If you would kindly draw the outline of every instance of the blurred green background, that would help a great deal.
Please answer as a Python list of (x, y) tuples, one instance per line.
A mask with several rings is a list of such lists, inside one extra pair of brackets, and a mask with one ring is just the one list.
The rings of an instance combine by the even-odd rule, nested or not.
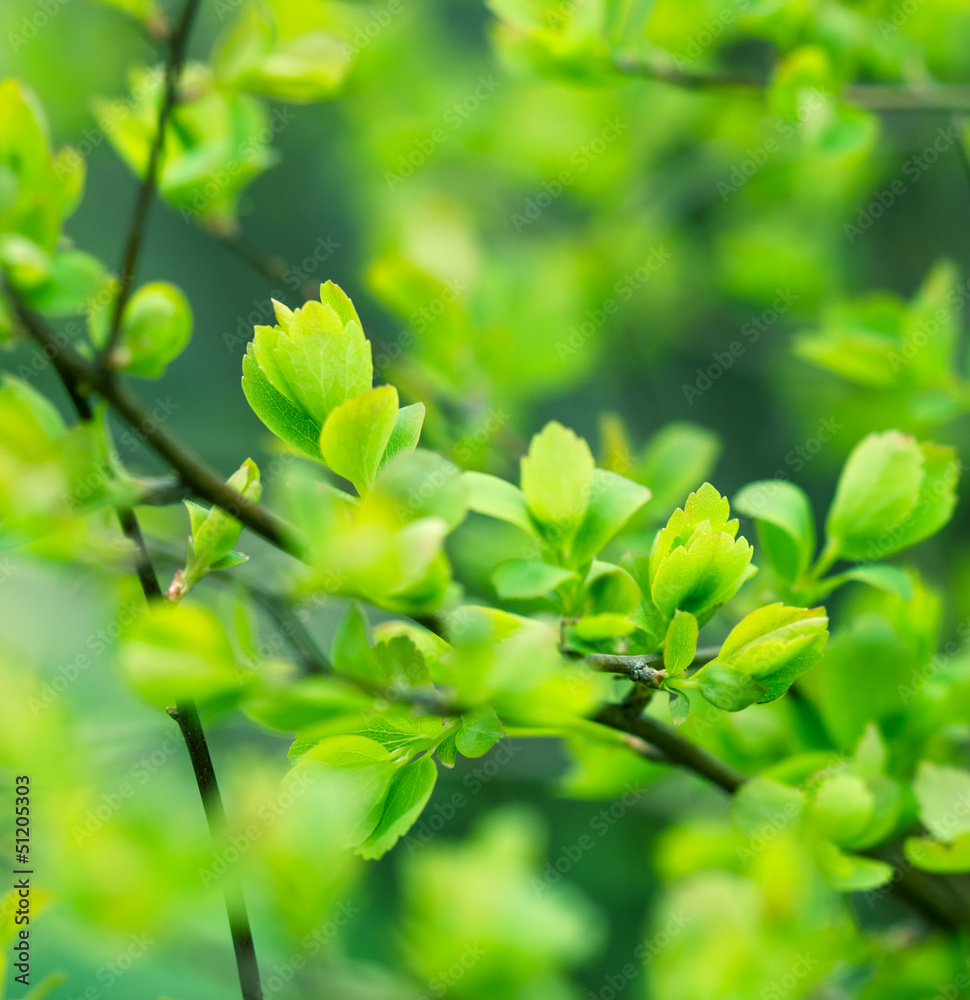
[[(503, 19), (476, 0), (404, 0), (383, 4), (314, 4), (359, 51), (337, 95), (316, 103), (271, 102), (278, 160), (241, 193), (238, 224), (213, 231), (169, 205), (155, 204), (139, 280), (169, 280), (185, 291), (195, 315), (193, 343), (160, 380), (142, 388), (177, 432), (226, 475), (251, 455), (265, 471), (279, 453), (240, 392), (240, 365), (254, 323), (269, 322), (271, 295), (297, 306), (328, 278), (351, 294), (376, 351), (378, 374), (429, 405), (425, 441), (468, 466), (511, 476), (528, 437), (552, 417), (597, 443), (604, 413), (620, 414), (636, 451), (669, 422), (689, 421), (717, 437), (696, 433), (698, 470), (728, 496), (749, 480), (791, 475), (824, 508), (845, 455), (865, 432), (899, 426), (966, 449), (965, 396), (949, 382), (878, 385), (843, 379), (792, 350), (800, 334), (866, 327), (861, 315), (832, 320), (832, 306), (885, 290), (911, 301), (941, 260), (955, 265), (941, 280), (959, 289), (970, 246), (970, 198), (963, 119), (951, 109), (855, 111), (836, 121), (792, 120), (786, 92), (696, 91), (606, 71), (583, 39), (545, 59), (528, 46), (525, 7), (550, 28), (579, 22), (595, 0), (496, 6)], [(957, 946), (934, 940), (910, 958), (889, 939), (862, 947), (831, 899), (794, 865), (783, 836), (758, 855), (762, 880), (737, 872), (721, 797), (695, 780), (612, 758), (617, 793), (651, 783), (619, 804), (585, 790), (556, 745), (515, 740), (441, 778), (425, 817), (429, 841), (406, 840), (382, 862), (366, 864), (337, 850), (329, 822), (308, 799), (279, 810), (286, 741), (232, 721), (211, 740), (234, 824), (258, 830), (242, 857), (267, 996), (393, 998), (763, 997), (909, 997), (925, 1000), (962, 962)], [(115, 618), (139, 597), (93, 567), (56, 567), (12, 554), (4, 557), (1, 743), (6, 766), (34, 775), (39, 870), (54, 896), (33, 938), (37, 969), (67, 974), (55, 997), (230, 998), (237, 992), (220, 897), (198, 873), (212, 863), (187, 765), (171, 724), (128, 694), (113, 665)], [(963, 80), (970, 65), (970, 5), (960, 0), (857, 2), (724, 3), (712, 0), (611, 4), (613, 50), (764, 76), (780, 54), (826, 51), (833, 80)], [(138, 185), (99, 125), (96, 99), (125, 99), (129, 71), (159, 58), (141, 26), (114, 8), (85, 0), (4, 0), (0, 10), (0, 75), (22, 77), (45, 104), (55, 141), (85, 150), (87, 193), (65, 228), (73, 242), (116, 268)], [(916, 562), (946, 590), (944, 637), (970, 612), (964, 504), (941, 540), (920, 550)], [(243, 7), (229, 0), (203, 0), (189, 55), (203, 61)], [(454, 540), (472, 594), (487, 580), (489, 527), (476, 523)], [(784, 746), (777, 716), (754, 714), (730, 735), (740, 744)], [(176, 508), (146, 515), (150, 535), (181, 546), (185, 514)], [(247, 538), (259, 581), (281, 577), (284, 557)], [(957, 308), (945, 341), (960, 381), (967, 344)], [(85, 651), (91, 658), (48, 708), (41, 695)], [(315, 607), (309, 627), (324, 642), (342, 604)], [(123, 456), (141, 469), (160, 468), (139, 444)], [(20, 345), (3, 359), (12, 372), (32, 354)], [(877, 918), (864, 899), (855, 909), (863, 925)], [(63, 399), (47, 372), (36, 383)], [(232, 246), (270, 268), (261, 275)]]

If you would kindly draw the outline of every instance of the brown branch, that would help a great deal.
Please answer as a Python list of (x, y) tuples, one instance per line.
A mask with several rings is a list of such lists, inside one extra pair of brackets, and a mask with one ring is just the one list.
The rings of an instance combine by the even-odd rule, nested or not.
[[(168, 711), (179, 726), (189, 753), (210, 831), (215, 844), (226, 843), (228, 826), (224, 809), (205, 735), (195, 702), (189, 698)], [(236, 881), (226, 882), (224, 893), (243, 1000), (263, 1000), (256, 955), (246, 906), (241, 887)], [(136, 515), (129, 507), (118, 507), (116, 513), (124, 535), (132, 542), (135, 550), (135, 569), (144, 595), (149, 604), (163, 599), (162, 591)], [(93, 411), (82, 383), (77, 382), (72, 365), (62, 352), (51, 355), (55, 368), (75, 406), (80, 420), (85, 423), (92, 419)]]
[(23, 325), (51, 359), (62, 378), (76, 391), (84, 395), (91, 391), (98, 393), (177, 473), (181, 482), (201, 498), (219, 507), (266, 540), (297, 558), (302, 558), (302, 552), (289, 525), (272, 512), (255, 504), (227, 485), (223, 478), (185, 444), (167, 431), (153, 418), (142, 402), (97, 365), (90, 362), (56, 336), (41, 317), (28, 307), (8, 285), (8, 294)]
[(165, 68), (164, 91), (157, 128), (150, 151), (146, 172), (139, 190), (130, 226), (119, 274), (120, 286), (113, 307), (108, 335), (100, 357), (100, 365), (108, 371), (111, 356), (120, 338), (123, 312), (131, 294), (141, 252), (148, 215), (157, 185), (158, 174), (167, 126), (177, 100), (178, 83), (184, 63), (189, 34), (200, 0), (186, 0), (181, 16), (170, 37), (169, 54)]
[(747, 780), (746, 776), (698, 745), (689, 740), (671, 727), (649, 715), (635, 715), (619, 705), (609, 705), (602, 707), (592, 719), (596, 722), (640, 738), (658, 749), (670, 763), (678, 765), (694, 772), (732, 794)]
[[(636, 715), (622, 705), (609, 705), (601, 709), (592, 719), (598, 723), (634, 736), (659, 750), (666, 762), (689, 770), (721, 788), (729, 794), (734, 794), (749, 777), (685, 737), (675, 729), (649, 715)], [(915, 869), (902, 855), (896, 844), (863, 853), (893, 865), (893, 880), (885, 889), (893, 892), (933, 923), (945, 928), (970, 927), (970, 908), (966, 895), (952, 879)]]

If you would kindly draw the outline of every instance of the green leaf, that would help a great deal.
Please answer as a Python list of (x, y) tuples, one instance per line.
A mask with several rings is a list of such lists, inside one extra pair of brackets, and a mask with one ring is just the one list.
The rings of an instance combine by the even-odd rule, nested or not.
[(970, 772), (949, 766), (942, 766), (924, 761), (919, 765), (913, 784), (913, 791), (919, 806), (919, 818), (936, 840), (948, 843), (965, 834), (970, 833)]
[(690, 701), (687, 695), (682, 691), (676, 688), (666, 687), (669, 696), (668, 703), (668, 710), (673, 724), (678, 727), (686, 721), (689, 715), (690, 707)]
[(914, 545), (939, 531), (951, 518), (956, 505), (956, 489), (960, 472), (960, 462), (953, 448), (923, 442), (920, 446), (924, 457), (924, 476), (914, 506), (902, 522), (894, 528), (891, 540), (879, 540), (877, 557), (882, 558)]
[(390, 786), (397, 775), (400, 766), (386, 747), (371, 738), (355, 735), (340, 735), (322, 739), (302, 755), (293, 770), (292, 775), (318, 768), (327, 768), (346, 789), (345, 814), (340, 819), (346, 827), (346, 834), (343, 840), (344, 847), (360, 847), (374, 832), (384, 813)]
[(50, 259), (46, 280), (30, 290), (28, 297), (30, 303), (45, 315), (54, 316), (75, 315), (83, 311), (102, 283), (105, 269), (101, 261), (89, 254), (75, 250), (55, 252)]
[(800, 790), (762, 776), (756, 776), (743, 783), (733, 797), (730, 810), (732, 822), (741, 833), (753, 837), (773, 836), (782, 829), (796, 830), (799, 825), (804, 807), (804, 795)]
[(380, 678), (377, 657), (370, 644), (369, 627), (360, 605), (352, 601), (334, 636), (332, 652), (332, 661), (336, 672), (360, 678), (369, 682), (378, 683)]
[[(247, 560), (245, 556), (231, 551), (239, 537), (242, 527), (239, 521), (224, 512), (221, 508), (214, 506), (208, 511), (196, 504), (186, 501), (192, 527), (189, 543), (189, 554), (185, 569), (168, 591), (168, 596), (174, 600), (181, 598), (210, 571), (230, 568)], [(228, 481), (228, 485), (253, 502), (259, 502), (262, 490), (259, 471), (253, 460), (247, 459)]]
[[(241, 89), (262, 95), (274, 100), (301, 102), (319, 101), (332, 97), (339, 88), (353, 62), (354, 50), (336, 34), (315, 24), (311, 12), (296, 4), (289, 4), (277, 9), (268, 4), (245, 6), (219, 40), (213, 54), (213, 63), (221, 84), (231, 89)], [(296, 34), (285, 30), (295, 19), (300, 29)], [(293, 7), (293, 14), (287, 17), (288, 7)]]
[[(192, 329), (192, 314), (188, 301), (179, 289), (165, 282), (152, 282), (138, 288), (125, 306), (121, 326), (121, 334), (113, 361), (115, 365), (130, 374), (146, 378), (157, 378), (163, 375), (169, 363), (183, 351), (189, 342)], [(89, 316), (92, 338), (101, 343), (105, 343), (116, 296), (112, 295), (103, 306)]]
[(952, 843), (944, 844), (928, 838), (907, 838), (904, 842), (904, 853), (906, 858), (913, 866), (925, 871), (941, 874), (952, 874), (970, 872), (970, 832), (958, 835)]
[(357, 853), (367, 859), (380, 858), (395, 845), (399, 838), (410, 829), (423, 810), (433, 791), (437, 777), (437, 769), (431, 756), (425, 756), (404, 766), (396, 773), (389, 786), (381, 816), (373, 832), (359, 847)]
[(500, 598), (507, 600), (529, 599), (541, 597), (552, 593), (557, 587), (571, 580), (579, 580), (579, 575), (573, 571), (550, 565), (538, 560), (514, 559), (501, 564), (493, 571), (491, 579)]
[(753, 611), (734, 627), (722, 645), (717, 660), (747, 674), (763, 685), (766, 695), (763, 700), (771, 700), (785, 693), (793, 681), (819, 659), (828, 639), (828, 620), (823, 608), (803, 609), (775, 603)]
[(381, 461), (382, 468), (393, 458), (398, 454), (415, 452), (419, 441), (425, 416), (425, 405), (419, 402), (398, 409), (393, 429)]
[(841, 851), (836, 845), (822, 841), (816, 845), (816, 860), (823, 875), (832, 886), (842, 892), (862, 892), (875, 889), (890, 882), (894, 876), (894, 871), (891, 865), (881, 861)]
[(669, 617), (679, 608), (697, 615), (722, 603), (735, 593), (744, 581), (753, 550), (744, 538), (735, 539), (725, 532), (701, 532), (693, 537), (689, 544), (676, 547), (659, 565), (652, 584), (652, 598), (658, 609)]
[(690, 678), (690, 686), (697, 687), (705, 698), (717, 707), (727, 711), (739, 711), (755, 703), (766, 699), (767, 691), (765, 687), (746, 674), (724, 663), (714, 660), (703, 667)]
[(865, 781), (857, 775), (843, 773), (827, 778), (816, 791), (810, 807), (810, 814), (814, 829), (824, 838), (842, 847), (854, 846), (857, 839), (866, 829), (872, 817), (875, 804), (874, 798)]
[[(184, 66), (181, 98), (174, 109), (159, 168), (158, 185), (160, 194), (179, 209), (184, 221), (197, 220), (225, 232), (235, 221), (239, 198), (244, 187), (276, 161), (277, 155), (270, 145), (275, 131), (266, 103), (216, 85), (209, 67), (191, 61)], [(165, 83), (159, 67), (142, 66), (129, 72), (131, 96), (123, 101), (125, 113), (119, 116), (116, 101), (96, 100), (94, 106), (99, 119), (112, 124), (104, 133), (136, 176), (144, 176), (150, 155), (153, 133)]]
[(491, 749), (504, 735), (503, 727), (495, 711), (489, 706), (484, 706), (472, 712), (461, 716), (462, 727), (455, 734), (455, 742), (457, 750), (466, 757), (473, 758), (481, 757)]
[(733, 506), (738, 512), (756, 520), (762, 546), (772, 566), (782, 579), (794, 582), (808, 567), (816, 550), (814, 517), (809, 499), (800, 488), (784, 480), (777, 479), (748, 484), (734, 499)]
[(411, 637), (404, 635), (394, 635), (377, 643), (372, 649), (378, 665), (378, 681), (382, 687), (394, 690), (420, 687), (431, 683), (431, 676), (425, 658)]
[(320, 438), (320, 450), (325, 462), (335, 473), (352, 482), (359, 494), (364, 495), (374, 480), (394, 428), (398, 410), (398, 395), (394, 386), (380, 386), (346, 400), (331, 410), (324, 423)]
[(914, 590), (912, 577), (908, 572), (900, 567), (886, 564), (867, 564), (853, 567), (840, 574), (823, 579), (815, 590), (816, 596), (823, 596), (848, 582), (859, 582), (897, 596), (906, 601), (913, 600)]
[(571, 627), (577, 637), (588, 642), (598, 642), (618, 638), (632, 633), (637, 627), (635, 621), (628, 615), (606, 612), (584, 615)]
[(581, 566), (596, 556), (622, 529), (630, 519), (650, 498), (650, 490), (616, 473), (594, 468), (588, 509), (573, 545), (572, 556), (574, 563)]
[(440, 762), (446, 767), (453, 768), (457, 759), (457, 745), (454, 733), (440, 743), (437, 749), (437, 755)]
[(582, 609), (585, 615), (600, 615), (604, 614), (631, 615), (638, 609), (641, 603), (641, 594), (634, 577), (623, 568), (607, 562), (593, 561), (584, 584), (585, 596)]
[(507, 522), (518, 527), (533, 538), (538, 538), (538, 532), (530, 514), (524, 493), (512, 484), (495, 476), (476, 472), (465, 472), (463, 476), (468, 490), (468, 505), (470, 510), (483, 515)]
[(322, 460), (319, 441), (323, 425), (291, 402), (272, 386), (255, 359), (251, 344), (242, 362), (243, 370), (242, 387), (249, 405), (269, 430), (283, 441), (300, 452), (318, 461)]
[(521, 485), (531, 516), (540, 524), (547, 539), (560, 548), (567, 547), (583, 522), (589, 509), (595, 463), (588, 445), (573, 432), (557, 422), (550, 422), (541, 432), (533, 437), (527, 454), (521, 461)]
[(839, 554), (848, 559), (867, 560), (882, 558), (918, 541), (937, 530), (952, 514), (958, 468), (952, 450), (932, 445), (921, 445), (913, 438), (894, 430), (880, 434), (871, 434), (854, 449), (844, 467), (827, 520), (826, 529), (831, 544)]
[(692, 663), (697, 650), (698, 627), (697, 619), (688, 612), (676, 611), (668, 626), (663, 649), (664, 667), (668, 678), (673, 678), (683, 673)]
[[(309, 301), (299, 309), (291, 310), (275, 302), (278, 326), (256, 326), (254, 339), (247, 354), (273, 388), (293, 406), (322, 427), (329, 414), (343, 403), (370, 391), (373, 378), (371, 350), (352, 305), (342, 291), (329, 282), (321, 288), (321, 301)], [(390, 431), (383, 439), (378, 459), (382, 457), (390, 436)], [(397, 406), (395, 401), (392, 429), (396, 420)]]

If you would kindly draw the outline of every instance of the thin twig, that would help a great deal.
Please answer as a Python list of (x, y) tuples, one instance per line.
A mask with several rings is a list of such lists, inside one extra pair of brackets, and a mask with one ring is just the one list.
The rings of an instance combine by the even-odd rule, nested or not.
[(100, 364), (107, 370), (114, 350), (120, 337), (123, 312), (131, 294), (141, 252), (148, 215), (157, 185), (158, 174), (167, 126), (177, 100), (179, 78), (184, 64), (189, 34), (200, 0), (186, 0), (181, 16), (170, 37), (169, 53), (165, 68), (163, 100), (159, 112), (157, 128), (150, 151), (145, 175), (140, 186), (127, 238), (119, 274), (120, 285), (114, 303), (108, 335), (100, 357)]
[(58, 372), (82, 393), (97, 392), (178, 474), (181, 481), (199, 497), (213, 503), (272, 544), (298, 558), (302, 558), (302, 552), (289, 525), (276, 515), (251, 501), (227, 485), (222, 477), (181, 441), (164, 429), (139, 399), (118, 383), (99, 366), (90, 362), (57, 337), (42, 318), (27, 306), (12, 288), (7, 287), (7, 292), (23, 325), (52, 360)]
[[(904, 112), (911, 111), (945, 113), (970, 108), (970, 87), (933, 84), (922, 85), (918, 84), (895, 85), (889, 84), (857, 84), (844, 87), (837, 96), (846, 104), (881, 112)], [(613, 67), (621, 73), (696, 91), (721, 91), (740, 90), (758, 96), (766, 91), (770, 82), (767, 78), (755, 77), (740, 74), (691, 71), (630, 57), (618, 57), (613, 60)]]
[(674, 729), (649, 715), (633, 717), (622, 706), (610, 705), (604, 707), (593, 717), (596, 722), (641, 738), (661, 751), (669, 762), (686, 768), (703, 777), (732, 794), (746, 781), (747, 777), (703, 748), (689, 740)]
[[(187, 699), (168, 711), (179, 725), (187, 747), (213, 840), (217, 844), (227, 843), (227, 824), (225, 812), (205, 736), (194, 700)], [(231, 936), (235, 953), (243, 1000), (263, 1000), (258, 967), (248, 914), (240, 885), (231, 879), (225, 883), (224, 893)], [(136, 515), (129, 507), (118, 507), (116, 513), (123, 532), (135, 548), (135, 568), (145, 599), (150, 603), (164, 599), (162, 591)], [(52, 355), (55, 368), (75, 406), (80, 420), (85, 423), (91, 420), (93, 411), (83, 386), (76, 381), (74, 369), (61, 353)]]
[[(610, 654), (596, 653), (586, 657), (587, 663), (601, 672), (622, 675), (639, 684), (654, 688), (659, 688), (666, 676), (662, 654)], [(703, 647), (697, 649), (689, 668), (697, 668), (714, 660), (720, 651), (720, 647)]]
[[(185, 741), (201, 797), (211, 837), (216, 845), (228, 844), (228, 822), (204, 732), (194, 700), (188, 700), (166, 710), (178, 725)], [(241, 885), (237, 877), (228, 877), (224, 884), (224, 893), (243, 1000), (262, 1000), (262, 991), (256, 954), (247, 910)]]

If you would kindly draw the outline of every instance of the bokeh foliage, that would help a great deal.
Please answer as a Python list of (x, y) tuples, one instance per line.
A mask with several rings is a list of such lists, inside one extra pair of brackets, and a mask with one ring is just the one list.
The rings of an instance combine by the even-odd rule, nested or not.
[[(374, 0), (202, 0), (161, 164), (143, 261), (112, 345), (112, 363), (144, 396), (154, 424), (176, 430), (248, 498), (287, 515), (308, 555), (301, 569), (223, 512), (194, 502), (144, 505), (165, 471), (139, 431), (100, 409), (81, 427), (50, 368), (0, 297), (6, 381), (0, 392), (2, 776), (31, 771), (42, 886), (33, 953), (55, 996), (237, 996), (219, 888), (228, 870), (245, 882), (268, 996), (386, 998), (837, 997), (923, 1000), (967, 991), (966, 929), (938, 929), (892, 893), (893, 867), (961, 877), (970, 869), (966, 535), (955, 493), (970, 403), (964, 330), (970, 10), (959, 0), (655, 0)], [(91, 360), (110, 341), (121, 249), (164, 92), (165, 37), (181, 11), (146, 0), (11, 0), (0, 8), (0, 268), (15, 294)], [(631, 684), (578, 665), (610, 653), (642, 653), (666, 674), (647, 711), (753, 778), (733, 797), (632, 751), (628, 737), (584, 719)], [(202, 703), (236, 841), (212, 848), (176, 729), (160, 709), (189, 694)], [(135, 503), (173, 602), (147, 612), (111, 509)], [(444, 689), (467, 710), (446, 724), (383, 695), (429, 697)], [(442, 639), (410, 622), (460, 610)], [(698, 633), (721, 651), (695, 669)], [(319, 651), (337, 674), (305, 676)]]

